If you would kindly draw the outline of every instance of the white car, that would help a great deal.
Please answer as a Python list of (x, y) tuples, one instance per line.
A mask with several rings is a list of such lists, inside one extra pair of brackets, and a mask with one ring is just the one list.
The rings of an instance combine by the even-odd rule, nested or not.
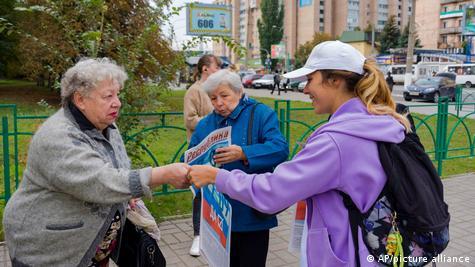
[(252, 84), (253, 88), (259, 89), (260, 88), (265, 88), (272, 89), (272, 88), (274, 85), (274, 75), (272, 74), (266, 74), (261, 78), (253, 81)]
[(298, 91), (303, 92), (304, 89), (307, 84), (307, 81), (302, 81), (304, 82), (300, 82), (298, 85)]

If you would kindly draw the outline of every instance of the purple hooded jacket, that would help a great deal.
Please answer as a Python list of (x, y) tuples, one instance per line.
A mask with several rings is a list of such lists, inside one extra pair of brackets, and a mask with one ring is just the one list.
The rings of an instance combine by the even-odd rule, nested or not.
[[(329, 122), (312, 133), (303, 149), (290, 161), (280, 164), (273, 173), (257, 174), (247, 174), (239, 170), (229, 171), (221, 169), (216, 178), (217, 189), (235, 199), (264, 212), (275, 213), (303, 199), (307, 201), (307, 223), (308, 227), (307, 246), (307, 258), (308, 266), (329, 266), (333, 267), (348, 266), (355, 266), (355, 255), (347, 211), (338, 190), (348, 194), (361, 211), (367, 211), (374, 202), (381, 191), (387, 179), (379, 159), (376, 141), (399, 143), (404, 139), (404, 127), (390, 115), (371, 115), (359, 98), (353, 98), (342, 105), (332, 116)], [(369, 253), (359, 233), (359, 241), (361, 266), (377, 266), (377, 264), (366, 260)]]

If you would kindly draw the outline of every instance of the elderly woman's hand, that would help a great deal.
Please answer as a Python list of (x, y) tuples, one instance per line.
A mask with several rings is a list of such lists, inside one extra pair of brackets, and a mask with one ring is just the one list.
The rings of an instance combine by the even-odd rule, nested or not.
[(216, 183), (215, 182), (215, 180), (218, 173), (219, 169), (216, 168), (208, 165), (192, 165), (190, 171), (188, 175), (190, 179), (190, 181), (196, 186), (194, 187), (200, 188), (208, 184)]
[(183, 189), (189, 187), (190, 184), (188, 180), (187, 176), (190, 166), (184, 163), (174, 163), (166, 165), (159, 167), (153, 168), (152, 172), (152, 176), (150, 184), (153, 188), (154, 187), (164, 184), (168, 184), (172, 185), (176, 188)]
[(247, 162), (247, 159), (241, 147), (236, 145), (232, 145), (227, 147), (223, 147), (216, 149), (216, 153), (213, 158), (216, 163), (220, 164), (224, 164), (239, 160), (243, 160), (243, 161)]

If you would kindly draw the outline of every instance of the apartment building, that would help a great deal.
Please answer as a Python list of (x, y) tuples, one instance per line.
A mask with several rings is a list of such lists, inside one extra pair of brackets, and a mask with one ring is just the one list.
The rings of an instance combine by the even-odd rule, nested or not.
[(441, 15), (440, 8), (440, 4), (441, 0), (417, 0), (416, 15), (415, 19), (417, 35), (421, 43), (422, 47), (426, 49), (438, 49), (439, 47), (438, 43), (440, 26), (439, 20)]
[[(291, 0), (280, 0), (284, 7), (285, 12), (284, 19), (284, 36), (282, 41), (285, 42), (286, 51), (292, 59), (298, 46), (312, 39), (315, 32), (325, 32), (336, 38), (340, 36), (345, 31), (358, 29), (364, 29), (369, 25), (373, 25), (377, 31), (382, 30), (389, 16), (394, 15), (398, 24), (402, 29), (409, 21), (412, 10), (412, 0)], [(260, 6), (261, 0), (218, 0), (214, 3), (229, 4), (233, 5), (233, 39), (238, 40), (243, 46), (248, 48), (247, 56), (240, 60), (240, 64), (248, 65), (260, 60), (259, 34), (257, 27), (257, 20), (261, 17)], [(221, 43), (215, 43), (214, 48), (214, 54), (229, 56), (234, 63), (239, 59), (234, 55)]]
[(462, 34), (463, 18), (463, 11), (465, 6), (469, 5), (474, 3), (474, 1), (446, 0), (442, 0), (440, 4), (440, 14), (439, 33), (439, 37), (437, 41), (438, 48), (442, 49), (446, 49), (449, 53), (462, 52), (462, 49), (464, 38)]
[(311, 39), (315, 32), (325, 32), (336, 38), (341, 36), (344, 31), (351, 31), (357, 29), (364, 29), (371, 25), (378, 31), (382, 30), (388, 18), (393, 15), (396, 17), (396, 21), (401, 29), (408, 23), (412, 10), (412, 0), (306, 0), (298, 1), (285, 1), (285, 33), (287, 37), (287, 43), (288, 51), (292, 56), (299, 45)]
[(442, 49), (449, 53), (463, 53), (463, 45), (466, 40), (462, 33), (463, 29), (463, 19), (465, 6), (470, 5), (475, 5), (475, 1), (459, 0), (417, 0), (416, 17), (416, 24), (419, 38), (424, 48), (431, 49)]
[[(239, 28), (239, 4), (237, 7), (235, 1), (231, 0), (217, 0), (212, 3), (216, 4), (227, 5), (231, 5), (233, 6), (232, 13), (232, 33), (231, 38), (235, 40), (238, 40), (240, 31)], [(236, 57), (232, 54), (230, 49), (226, 46), (224, 42), (213, 42), (212, 47), (213, 45), (213, 54), (217, 55), (218, 56), (227, 56), (230, 60), (231, 58), (231, 62), (236, 62)]]
[(232, 39), (240, 43), (240, 45), (247, 48), (247, 55), (242, 59), (238, 58), (238, 55), (234, 54), (223, 42), (213, 42), (213, 54), (220, 56), (226, 56), (230, 58), (232, 63), (241, 60), (244, 65), (252, 64), (256, 64), (260, 57), (260, 51), (259, 38), (257, 26), (257, 21), (261, 16), (260, 7), (260, 0), (216, 0), (213, 4), (219, 4), (232, 5), (232, 18), (233, 24), (232, 35)]

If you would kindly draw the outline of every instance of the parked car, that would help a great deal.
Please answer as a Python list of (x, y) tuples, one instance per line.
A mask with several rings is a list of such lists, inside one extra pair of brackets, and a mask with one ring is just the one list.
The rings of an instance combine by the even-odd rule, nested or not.
[(307, 80), (303, 81), (298, 84), (298, 91), (303, 92), (304, 89), (307, 84)]
[(252, 86), (257, 89), (264, 88), (271, 89), (274, 85), (274, 74), (267, 74), (265, 75), (259, 79), (255, 80), (252, 82)]
[(435, 77), (445, 77), (455, 82), (456, 80), (456, 76), (458, 76), (454, 73), (450, 72), (440, 72), (435, 75)]
[[(297, 91), (298, 89), (298, 85), (303, 81), (307, 79), (305, 78), (300, 78), (298, 79), (290, 79), (290, 81), (287, 86), (287, 90)], [(280, 88), (282, 89), (284, 88), (284, 84), (287, 80), (286, 78), (282, 78), (281, 82), (280, 83)]]
[(252, 87), (252, 82), (255, 80), (262, 78), (264, 76), (261, 74), (249, 74), (251, 75), (247, 75), (242, 78), (242, 83), (245, 88), (249, 88)]
[(239, 71), (238, 73), (240, 76), (242, 78), (248, 75), (252, 75), (257, 73), (256, 72), (252, 70), (247, 70), (243, 71)]
[(407, 87), (403, 94), (405, 100), (410, 101), (413, 99), (417, 99), (430, 100), (436, 103), (439, 101), (439, 97), (448, 96), (450, 100), (455, 100), (455, 81), (446, 77), (432, 77), (430, 78), (426, 78), (420, 79), (415, 82)]

